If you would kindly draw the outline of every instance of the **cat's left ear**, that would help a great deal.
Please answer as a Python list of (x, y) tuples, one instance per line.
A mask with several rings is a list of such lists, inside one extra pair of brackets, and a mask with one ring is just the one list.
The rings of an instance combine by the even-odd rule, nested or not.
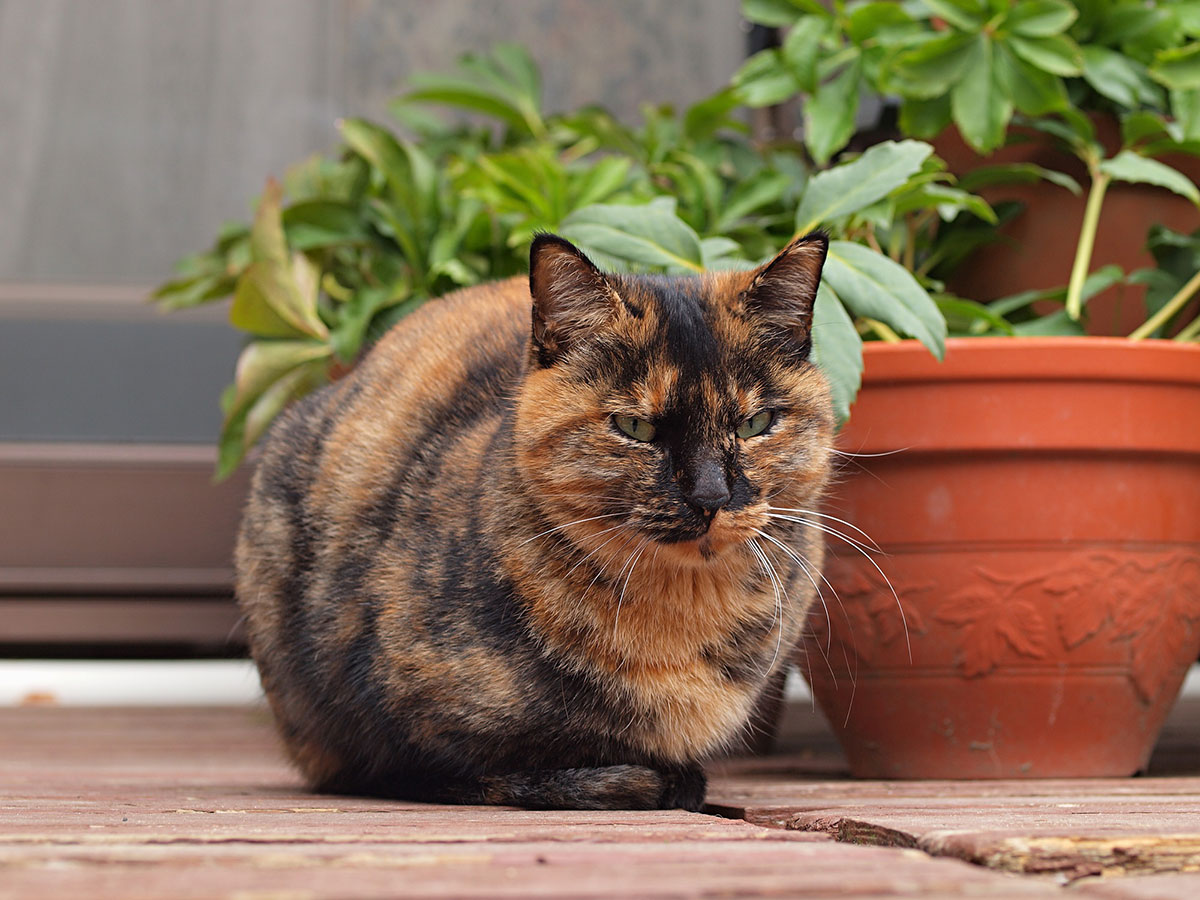
[(828, 236), (822, 232), (814, 232), (795, 240), (774, 258), (755, 272), (748, 287), (739, 298), (746, 314), (769, 325), (785, 338), (788, 349), (806, 360), (811, 349), (811, 331), (814, 306), (823, 266), (828, 251)]
[(604, 328), (620, 315), (623, 302), (613, 285), (582, 251), (565, 239), (552, 234), (542, 233), (535, 236), (531, 247), (530, 264), (530, 290), (532, 298), (532, 339), (535, 362), (543, 367), (551, 365), (578, 341)]

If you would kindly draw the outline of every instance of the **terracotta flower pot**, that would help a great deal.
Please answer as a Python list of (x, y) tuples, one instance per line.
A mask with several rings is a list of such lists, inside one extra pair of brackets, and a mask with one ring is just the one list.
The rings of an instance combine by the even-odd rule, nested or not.
[(829, 512), (868, 532), (887, 555), (872, 555), (883, 574), (862, 554), (834, 539), (824, 603), (815, 610), (798, 656), (821, 707), (843, 743), (854, 775), (883, 778), (968, 778), (1129, 775), (1143, 768), (1188, 667), (1200, 651), (1200, 347), (1102, 338), (1020, 339), (950, 340), (943, 365), (914, 343), (868, 345), (864, 388), (838, 445), (845, 451), (886, 455), (848, 458)]

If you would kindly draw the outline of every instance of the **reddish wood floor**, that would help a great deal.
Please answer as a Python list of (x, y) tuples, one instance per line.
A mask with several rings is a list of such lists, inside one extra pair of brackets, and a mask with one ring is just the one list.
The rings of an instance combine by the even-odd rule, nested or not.
[(710, 815), (678, 812), (600, 814), (434, 806), (319, 796), (307, 793), (280, 757), (264, 712), (249, 710), (0, 708), (0, 898), (297, 898), (419, 896), (436, 897), (977, 897), (1200, 898), (1200, 703), (1178, 711), (1156, 757), (1160, 777), (1052, 782), (891, 783), (851, 781), (820, 730), (789, 734), (790, 755), (725, 762), (714, 767)]

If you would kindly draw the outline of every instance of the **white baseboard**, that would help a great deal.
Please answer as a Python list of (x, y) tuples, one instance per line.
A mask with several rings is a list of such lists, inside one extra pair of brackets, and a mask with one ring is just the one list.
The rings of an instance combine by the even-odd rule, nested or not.
[(0, 706), (35, 704), (74, 706), (205, 706), (258, 704), (264, 701), (257, 672), (252, 662), (245, 660), (126, 661), (0, 660)]
[[(249, 705), (262, 703), (264, 699), (254, 663), (245, 660), (123, 661), (27, 660), (0, 660), (0, 706), (35, 704), (74, 706), (190, 706)], [(802, 677), (793, 670), (787, 682), (786, 697), (789, 702), (811, 703), (812, 695)], [(1189, 671), (1183, 687), (1184, 696), (1200, 697), (1200, 664)]]

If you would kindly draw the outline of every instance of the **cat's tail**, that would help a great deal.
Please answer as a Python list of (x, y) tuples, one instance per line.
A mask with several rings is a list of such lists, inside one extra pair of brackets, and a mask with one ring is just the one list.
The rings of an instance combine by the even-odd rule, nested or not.
[(362, 794), (436, 803), (505, 805), (536, 809), (586, 810), (621, 810), (680, 809), (699, 811), (704, 801), (706, 778), (700, 766), (660, 769), (637, 765), (616, 765), (603, 767), (540, 769), (462, 779), (406, 773), (401, 777), (347, 778), (343, 775), (314, 786), (320, 791), (350, 794)]
[(607, 767), (534, 770), (484, 777), (480, 783), (485, 803), (540, 809), (618, 810), (681, 809), (699, 811), (703, 804), (706, 782), (704, 772), (697, 767), (665, 771), (638, 765), (617, 765)]

